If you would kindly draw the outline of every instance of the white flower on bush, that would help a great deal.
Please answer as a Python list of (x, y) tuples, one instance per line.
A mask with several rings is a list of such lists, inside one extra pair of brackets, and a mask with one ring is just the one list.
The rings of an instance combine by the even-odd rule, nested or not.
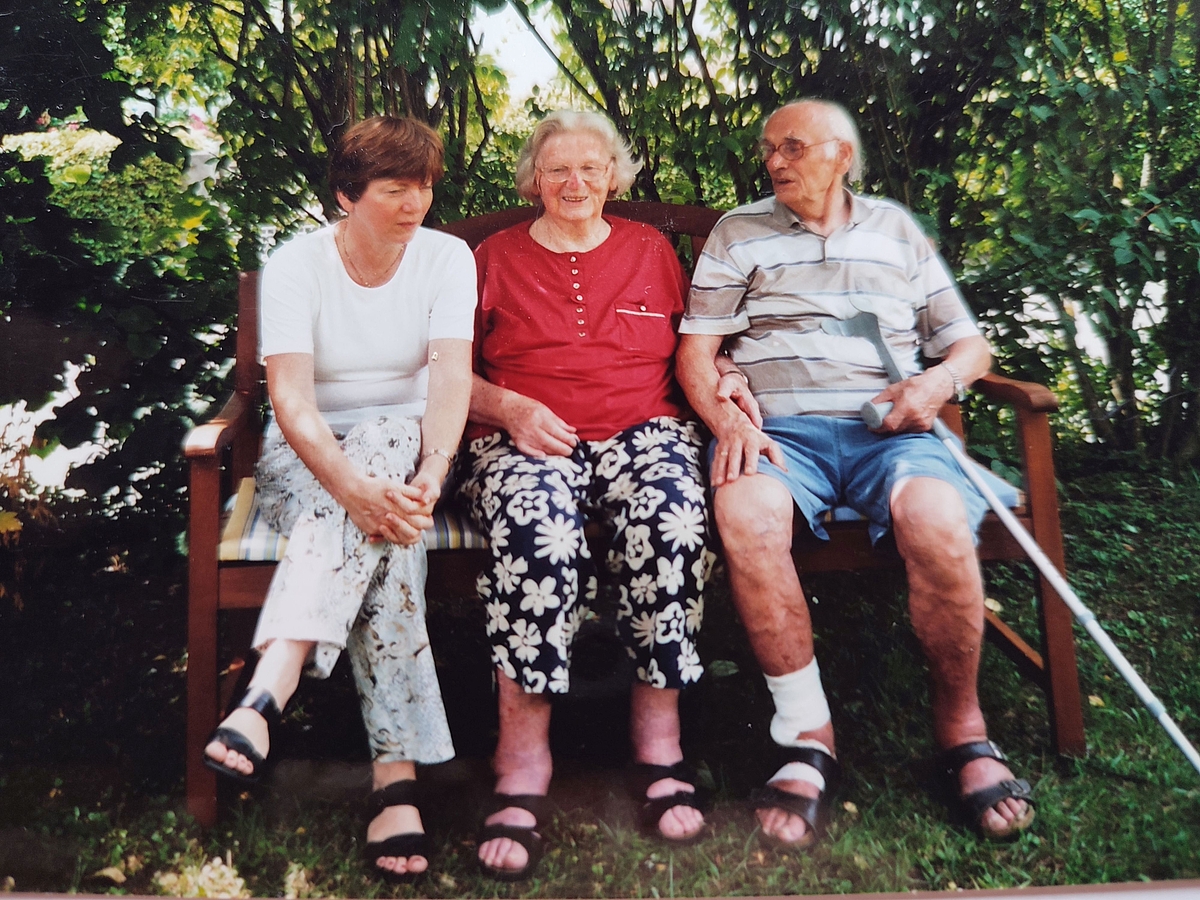
[(309, 879), (309, 873), (301, 863), (291, 862), (284, 876), (284, 900), (299, 900), (310, 896), (313, 889)]
[(153, 880), (162, 893), (171, 896), (186, 897), (241, 898), (251, 897), (243, 880), (232, 865), (231, 854), (227, 854), (225, 861), (218, 857), (202, 864), (191, 863), (182, 866), (179, 872), (156, 873)]

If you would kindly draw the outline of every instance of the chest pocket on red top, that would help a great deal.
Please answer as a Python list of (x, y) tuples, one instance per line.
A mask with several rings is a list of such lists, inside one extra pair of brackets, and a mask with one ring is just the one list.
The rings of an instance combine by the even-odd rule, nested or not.
[(654, 311), (644, 306), (628, 307), (615, 307), (621, 343), (624, 348), (639, 355), (657, 358), (665, 358), (671, 356), (675, 349), (676, 336), (672, 328), (670, 318), (664, 313)]

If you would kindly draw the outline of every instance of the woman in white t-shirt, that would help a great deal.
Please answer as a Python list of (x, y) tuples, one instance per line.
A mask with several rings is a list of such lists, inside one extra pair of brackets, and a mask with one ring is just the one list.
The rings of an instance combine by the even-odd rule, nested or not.
[(432, 184), (443, 175), (443, 144), (435, 132), (414, 119), (375, 117), (349, 128), (330, 159), (330, 184), (347, 217), (329, 227), (296, 237), (275, 251), (261, 274), (260, 345), (272, 410), (255, 479), (264, 516), (290, 539), (261, 613), (253, 645), (262, 653), (247, 693), (206, 745), (205, 763), (240, 782), (259, 780), (269, 751), (269, 729), (296, 688), (302, 670), (326, 678), (343, 647), (351, 659), (374, 760), (367, 859), (388, 880), (407, 880), (427, 869), (430, 849), (415, 803), (415, 763), (442, 762), (454, 755), (424, 620), (426, 560), (422, 539), (462, 434), (471, 392), (471, 355), (476, 291), (473, 255), (462, 240), (420, 227), (432, 201)]

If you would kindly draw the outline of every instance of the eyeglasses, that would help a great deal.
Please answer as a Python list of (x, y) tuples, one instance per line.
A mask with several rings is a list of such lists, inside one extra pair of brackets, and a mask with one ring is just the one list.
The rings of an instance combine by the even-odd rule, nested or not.
[(777, 151), (785, 160), (794, 161), (801, 159), (809, 148), (840, 140), (838, 137), (808, 144), (796, 139), (785, 139), (781, 144), (777, 146), (767, 141), (760, 141), (758, 148), (759, 156), (763, 162), (768, 162)]
[(597, 183), (603, 180), (610, 168), (611, 163), (602, 166), (591, 164), (578, 167), (558, 166), (547, 169), (537, 168), (544, 180), (550, 183), (557, 184), (565, 183), (570, 177), (572, 171), (576, 172), (583, 181), (590, 183)]

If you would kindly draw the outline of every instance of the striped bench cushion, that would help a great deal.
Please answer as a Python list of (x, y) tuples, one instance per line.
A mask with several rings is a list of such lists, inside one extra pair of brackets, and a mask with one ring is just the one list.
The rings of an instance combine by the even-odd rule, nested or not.
[[(243, 478), (236, 493), (231, 499), (230, 508), (218, 547), (218, 561), (273, 562), (281, 560), (287, 545), (287, 539), (274, 530), (265, 522), (258, 505), (253, 478)], [(439, 509), (434, 516), (434, 528), (425, 532), (424, 539), (427, 550), (482, 549), (487, 547), (487, 539), (473, 527), (464, 515), (453, 509)]]
[[(231, 507), (218, 548), (218, 561), (273, 562), (281, 560), (288, 541), (264, 521), (258, 505), (253, 478), (243, 478), (231, 502)], [(434, 528), (424, 533), (427, 550), (487, 549), (486, 537), (476, 530), (465, 515), (453, 508), (439, 508), (434, 514)], [(977, 466), (1001, 501), (1012, 509), (1024, 504), (1023, 493), (982, 466)], [(853, 521), (863, 519), (858, 513), (847, 507), (839, 507), (827, 514), (826, 521)]]

